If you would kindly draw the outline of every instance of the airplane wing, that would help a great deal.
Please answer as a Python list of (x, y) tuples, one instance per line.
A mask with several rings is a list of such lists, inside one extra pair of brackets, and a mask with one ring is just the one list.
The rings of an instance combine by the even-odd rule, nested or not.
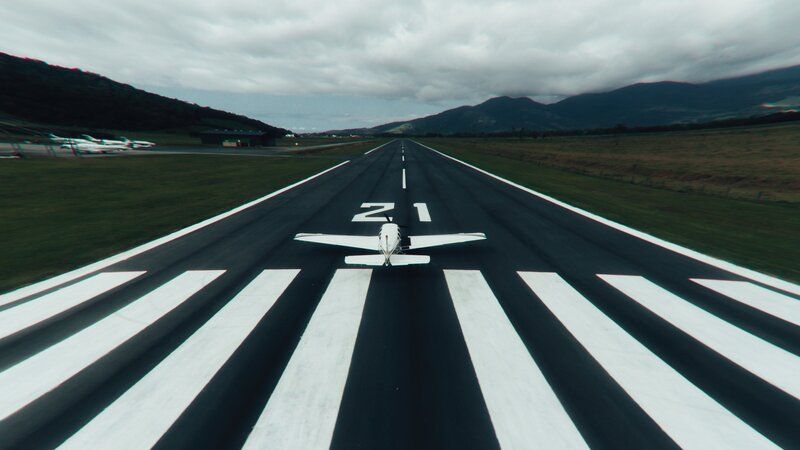
[(410, 250), (440, 246), (486, 239), (485, 233), (458, 233), (456, 234), (430, 235), (414, 236), (409, 236), (410, 244), (407, 250)]
[(300, 241), (338, 246), (376, 251), (380, 251), (379, 240), (377, 236), (336, 235), (315, 233), (298, 233), (294, 239)]

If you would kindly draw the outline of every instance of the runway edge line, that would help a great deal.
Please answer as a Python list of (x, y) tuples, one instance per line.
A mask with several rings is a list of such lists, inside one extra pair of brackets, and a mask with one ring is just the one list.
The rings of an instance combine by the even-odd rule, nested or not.
[(460, 160), (414, 140), (411, 141), (444, 157), (459, 163), (490, 177), (573, 212), (612, 228), (692, 259), (774, 288), (800, 296), (800, 285), (795, 284), (770, 275), (764, 274), (699, 252), (670, 242), (571, 205), (552, 197), (506, 179), (480, 168)]

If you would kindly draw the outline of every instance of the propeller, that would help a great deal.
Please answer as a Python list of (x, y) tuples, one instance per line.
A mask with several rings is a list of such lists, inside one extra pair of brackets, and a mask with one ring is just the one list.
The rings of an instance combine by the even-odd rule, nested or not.
[[(390, 217), (385, 213), (384, 212), (384, 217), (385, 217), (387, 222), (392, 223), (394, 223), (391, 217)], [(395, 224), (399, 226), (397, 227), (404, 228), (408, 228), (408, 226), (399, 224)]]

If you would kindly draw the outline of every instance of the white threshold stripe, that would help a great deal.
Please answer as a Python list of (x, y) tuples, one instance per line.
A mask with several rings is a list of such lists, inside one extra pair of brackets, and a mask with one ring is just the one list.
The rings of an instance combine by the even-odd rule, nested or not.
[(0, 305), (5, 304), (34, 295), (69, 282), (122, 261), (126, 260), (184, 236), (234, 215), (323, 175), (351, 162), (348, 160), (320, 172), (309, 177), (223, 213), (134, 248), (69, 272), (15, 290), (4, 294), (0, 295)]
[(406, 189), (407, 185), (406, 184), (406, 170), (404, 169), (402, 169), (402, 189)]
[(140, 271), (132, 271), (130, 272), (115, 272), (101, 273), (66, 287), (24, 303), (10, 308), (0, 312), (0, 339), (2, 339), (57, 315), (108, 291), (128, 282), (146, 272)]
[(392, 142), (394, 142), (394, 140), (392, 140), (381, 145), (368, 151), (363, 154), (366, 155), (367, 155), (387, 145)]
[(24, 360), (0, 373), (0, 421), (4, 419), (57, 387), (149, 326), (172, 310), (223, 273), (225, 271), (188, 271), (116, 312), (58, 343)]
[(588, 448), (586, 444), (504, 312), (480, 271), (464, 270), (444, 270), (446, 281), (493, 426), (501, 448)]
[(562, 324), (605, 370), (658, 425), (662, 430), (682, 448), (779, 448), (714, 400), (640, 343), (591, 303), (556, 273), (518, 272), (521, 278)]
[(254, 329), (297, 275), (299, 270), (266, 270), (259, 275), (173, 352), (126, 392), (58, 448), (67, 449), (106, 448), (127, 449), (151, 448), (163, 436)]
[(725, 321), (639, 276), (617, 275), (597, 275), (602, 279), (647, 309), (729, 360), (794, 397), (800, 399), (800, 357), (784, 350)]
[(338, 269), (334, 275), (310, 320), (289, 362), (245, 444), (245, 449), (326, 449), (330, 447), (339, 408), (344, 390), (371, 277), (371, 269)]
[(413, 142), (446, 158), (459, 163), (483, 174), (580, 215), (625, 233), (666, 249), (712, 266), (749, 279), (800, 296), (800, 285), (799, 285), (718, 259), (670, 242), (602, 217), (598, 215), (579, 208), (506, 179), (434, 149), (414, 140)]
[(705, 279), (690, 279), (694, 282), (725, 296), (795, 325), (800, 326), (800, 300), (775, 292), (749, 282)]

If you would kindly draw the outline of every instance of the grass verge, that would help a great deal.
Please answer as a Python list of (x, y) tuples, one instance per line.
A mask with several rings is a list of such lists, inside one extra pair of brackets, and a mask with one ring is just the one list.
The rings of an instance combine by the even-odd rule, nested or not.
[(484, 145), (465, 146), (457, 140), (439, 139), (428, 139), (420, 141), (445, 153), (498, 175), (587, 210), (675, 243), (757, 270), (800, 283), (800, 204), (785, 202), (761, 202), (716, 196), (695, 191), (681, 192), (600, 177), (542, 165), (520, 157), (519, 153), (495, 151), (498, 145), (490, 140), (484, 141)]
[(364, 148), (353, 145), (348, 149), (337, 148), (335, 154), (324, 157), (274, 157), (173, 155), (154, 155), (105, 158), (4, 160), (0, 162), (0, 275), (0, 292), (76, 268), (164, 235), (259, 197), (339, 163), (343, 157), (363, 153)]

